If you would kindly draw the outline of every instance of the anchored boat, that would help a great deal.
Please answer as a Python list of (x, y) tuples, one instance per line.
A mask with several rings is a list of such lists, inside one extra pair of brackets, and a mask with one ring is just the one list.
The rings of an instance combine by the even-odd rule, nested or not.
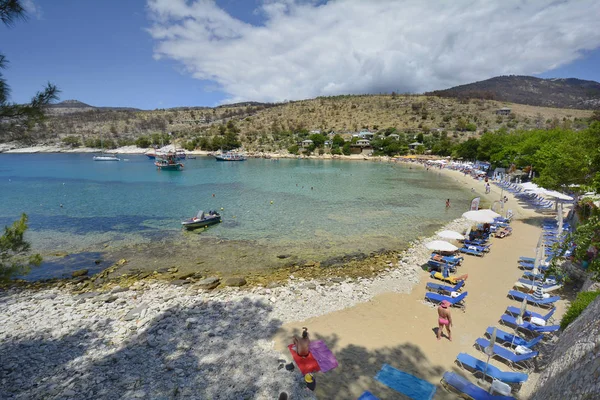
[(159, 170), (169, 170), (178, 171), (184, 168), (184, 164), (179, 162), (176, 157), (172, 152), (163, 156), (157, 156), (156, 160), (154, 163)]
[(247, 159), (245, 155), (238, 153), (232, 152), (228, 152), (224, 154), (215, 154), (215, 157), (217, 161), (244, 161)]
[(189, 230), (206, 227), (207, 226), (221, 222), (221, 217), (219, 213), (211, 210), (207, 214), (200, 210), (195, 217), (182, 221), (181, 223), (183, 227)]

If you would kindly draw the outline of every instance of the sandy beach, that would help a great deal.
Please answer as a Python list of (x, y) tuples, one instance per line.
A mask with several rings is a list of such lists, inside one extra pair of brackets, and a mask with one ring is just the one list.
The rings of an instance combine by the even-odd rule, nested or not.
[[(467, 376), (471, 375), (454, 362), (458, 353), (465, 352), (484, 360), (486, 356), (473, 346), (477, 338), (483, 337), (488, 326), (502, 327), (498, 322), (507, 306), (520, 306), (517, 302), (506, 297), (507, 293), (523, 273), (517, 266), (518, 256), (533, 256), (541, 230), (535, 223), (538, 216), (534, 211), (524, 208), (508, 193), (509, 201), (506, 206), (528, 222), (513, 221), (513, 234), (505, 239), (493, 239), (492, 251), (483, 258), (466, 256), (457, 274), (469, 273), (469, 277), (464, 290), (468, 292), (466, 312), (453, 309), (454, 322), (453, 340), (436, 340), (437, 312), (436, 307), (424, 301), (425, 283), (432, 280), (426, 271), (420, 274), (421, 280), (409, 294), (385, 293), (377, 296), (368, 302), (318, 317), (286, 324), (279, 330), (275, 338), (278, 350), (285, 353), (292, 334), (298, 334), (302, 327), (308, 327), (314, 338), (324, 340), (336, 355), (340, 364), (337, 369), (317, 377), (319, 383), (316, 392), (318, 398), (352, 399), (358, 397), (367, 389), (381, 399), (405, 398), (373, 379), (384, 363), (438, 385), (436, 399), (449, 399), (457, 397), (446, 391), (438, 384), (445, 370), (459, 372)], [(485, 195), (482, 183), (455, 171), (432, 169), (432, 173), (446, 173), (466, 185), (470, 185), (490, 202), (500, 197), (500, 191), (494, 186), (491, 194)], [(504, 370), (510, 370), (509, 366), (493, 360), (493, 364)], [(560, 316), (564, 311), (564, 302), (559, 302), (556, 315)], [(521, 395), (524, 399), (530, 383), (523, 388)], [(542, 313), (547, 312), (531, 306), (527, 309)], [(511, 328), (504, 327), (505, 331), (513, 332)]]

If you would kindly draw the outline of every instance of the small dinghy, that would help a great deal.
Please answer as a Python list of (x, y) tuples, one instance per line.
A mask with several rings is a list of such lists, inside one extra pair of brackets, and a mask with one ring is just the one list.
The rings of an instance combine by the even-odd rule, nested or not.
[(212, 210), (205, 214), (201, 209), (195, 217), (185, 220), (181, 222), (182, 226), (187, 229), (190, 230), (201, 228), (214, 224), (221, 222), (221, 217), (219, 213)]

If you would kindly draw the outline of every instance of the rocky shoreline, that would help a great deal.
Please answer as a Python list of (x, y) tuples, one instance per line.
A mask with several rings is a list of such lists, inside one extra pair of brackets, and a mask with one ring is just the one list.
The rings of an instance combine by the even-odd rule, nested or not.
[[(430, 239), (421, 239), (416, 241), (382, 272), (372, 277), (339, 277), (307, 279), (300, 273), (289, 276), (283, 285), (213, 288), (218, 278), (195, 281), (190, 277), (174, 282), (159, 281), (149, 276), (122, 286), (108, 280), (99, 290), (89, 291), (82, 280), (34, 289), (16, 286), (4, 290), (0, 295), (0, 356), (3, 360), (0, 392), (10, 399), (75, 398), (129, 399), (206, 398), (219, 399), (242, 398), (277, 398), (280, 391), (286, 391), (295, 399), (315, 398), (306, 388), (298, 371), (288, 371), (280, 367), (291, 360), (274, 350), (271, 338), (279, 327), (285, 323), (322, 315), (368, 301), (379, 293), (390, 292), (408, 293), (419, 282), (422, 269), (430, 253), (422, 244)], [(463, 230), (469, 223), (459, 218), (442, 229)]]

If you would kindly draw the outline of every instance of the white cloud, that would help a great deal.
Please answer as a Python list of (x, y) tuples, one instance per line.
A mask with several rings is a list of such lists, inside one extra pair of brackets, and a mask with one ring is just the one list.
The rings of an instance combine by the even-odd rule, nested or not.
[(148, 30), (156, 42), (155, 57), (172, 59), (181, 62), (193, 77), (215, 81), (230, 97), (228, 101), (274, 101), (309, 98), (322, 95), (391, 92), (423, 92), (508, 74), (536, 74), (567, 64), (581, 57), (583, 51), (600, 48), (600, 31), (597, 20), (600, 13), (600, 0), (529, 1), (521, 0), (487, 1), (457, 0), (445, 2), (430, 0), (361, 0), (331, 1), (326, 4), (319, 4), (313, 1), (271, 0), (263, 2), (260, 12), (265, 18), (264, 26), (255, 26), (234, 18), (210, 0), (147, 0), (153, 26)]

